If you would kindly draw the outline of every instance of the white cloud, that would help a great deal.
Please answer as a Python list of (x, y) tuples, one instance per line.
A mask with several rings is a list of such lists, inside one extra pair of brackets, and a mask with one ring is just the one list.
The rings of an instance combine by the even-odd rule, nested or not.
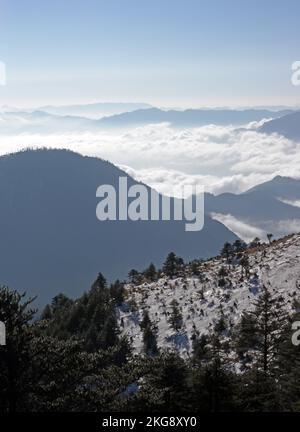
[[(146, 183), (160, 192), (167, 194), (169, 190), (175, 186), (180, 190), (184, 185), (194, 185), (198, 184), (203, 185), (206, 192), (212, 192), (216, 194), (220, 194), (228, 191), (236, 193), (249, 189), (254, 184), (256, 184), (258, 178), (255, 174), (246, 178), (241, 175), (236, 175), (220, 177), (212, 175), (194, 175), (186, 174), (182, 172), (170, 169), (156, 168), (142, 169), (136, 170), (129, 166), (120, 164), (119, 167), (131, 176), (137, 180)], [(261, 181), (265, 180), (263, 177)]]
[(261, 240), (265, 240), (267, 233), (263, 230), (259, 228), (242, 221), (229, 214), (213, 213), (210, 216), (214, 219), (220, 222), (233, 232), (239, 237), (248, 243), (252, 241), (255, 237), (259, 237)]
[(286, 220), (274, 221), (265, 221), (260, 225), (265, 226), (267, 230), (273, 234), (275, 238), (279, 238), (289, 234), (292, 233), (299, 233), (300, 231), (300, 219), (284, 219)]
[(286, 204), (296, 207), (300, 208), (300, 200), (290, 200), (282, 198), (278, 198), (278, 200)]
[(284, 235), (287, 235), (291, 233), (299, 233), (300, 231), (300, 219), (289, 219), (291, 220), (286, 220), (280, 221), (274, 224), (274, 231), (276, 235), (280, 237)]
[(251, 242), (255, 237), (257, 237), (264, 241), (267, 241), (267, 233), (272, 233), (275, 238), (280, 238), (287, 235), (291, 233), (296, 233), (300, 232), (300, 219), (288, 219), (276, 221), (269, 220), (259, 221), (250, 224), (246, 221), (243, 221), (237, 218), (230, 214), (215, 213), (211, 213), (211, 217), (224, 225), (247, 243)]
[(242, 128), (237, 129), (232, 126), (223, 126), (209, 125), (197, 128), (174, 129), (167, 124), (158, 124), (129, 129), (126, 133), (107, 131), (96, 132), (52, 133), (0, 134), (0, 153), (2, 154), (28, 147), (34, 147), (67, 148), (86, 155), (91, 155), (103, 158), (123, 167), (136, 178), (154, 187), (161, 192), (166, 192), (177, 186), (194, 183), (199, 183), (205, 186), (206, 191), (216, 193), (229, 192), (240, 193), (255, 185), (271, 179), (276, 175), (286, 175), (294, 177), (300, 177), (299, 169), (300, 163), (300, 143), (296, 143), (279, 136), (260, 134), (256, 130), (260, 123), (252, 123)]

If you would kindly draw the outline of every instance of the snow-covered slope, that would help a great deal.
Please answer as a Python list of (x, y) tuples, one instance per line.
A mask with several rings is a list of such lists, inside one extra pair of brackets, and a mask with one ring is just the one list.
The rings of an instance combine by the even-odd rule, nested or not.
[[(293, 301), (300, 297), (300, 233), (274, 242), (270, 245), (262, 245), (245, 251), (249, 258), (249, 272), (247, 276), (237, 260), (232, 264), (227, 264), (226, 259), (219, 257), (199, 263), (200, 276), (193, 276), (189, 265), (185, 266), (183, 277), (171, 279), (164, 276), (152, 283), (145, 283), (138, 285), (126, 284), (126, 301), (118, 310), (120, 326), (123, 333), (129, 336), (136, 351), (141, 351), (143, 345), (140, 324), (143, 314), (143, 309), (147, 309), (151, 319), (158, 329), (158, 347), (175, 348), (184, 356), (188, 355), (192, 349), (192, 336), (196, 331), (200, 334), (207, 333), (219, 319), (222, 310), (229, 326), (236, 324), (239, 320), (243, 311), (252, 309), (254, 301), (261, 291), (263, 284), (267, 285), (278, 294), (282, 295), (287, 310), (292, 310)], [(179, 331), (175, 331), (168, 322), (172, 310), (171, 301), (176, 299), (183, 318), (183, 325)], [(219, 286), (219, 282), (223, 277), (226, 282), (226, 286)], [(220, 269), (223, 274), (227, 272), (226, 276), (220, 275)]]

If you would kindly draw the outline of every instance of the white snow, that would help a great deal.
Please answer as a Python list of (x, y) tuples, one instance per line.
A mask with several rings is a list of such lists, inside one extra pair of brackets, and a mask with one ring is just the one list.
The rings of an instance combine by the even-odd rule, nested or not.
[[(126, 301), (118, 310), (119, 321), (122, 333), (127, 335), (131, 338), (135, 352), (140, 352), (143, 346), (141, 330), (139, 324), (142, 320), (143, 309), (147, 308), (152, 322), (158, 327), (158, 347), (173, 348), (179, 351), (182, 356), (188, 356), (192, 349), (192, 335), (196, 331), (200, 334), (206, 334), (220, 318), (220, 308), (222, 308), (228, 324), (233, 325), (238, 322), (243, 311), (252, 309), (254, 301), (261, 291), (263, 284), (267, 285), (278, 294), (282, 294), (287, 311), (291, 311), (293, 306), (293, 300), (300, 297), (300, 234), (286, 237), (269, 245), (263, 245), (257, 248), (247, 250), (250, 264), (250, 277), (242, 276), (242, 267), (237, 263), (233, 265), (227, 264), (225, 259), (218, 257), (199, 263), (200, 277), (191, 275), (190, 266), (186, 265), (183, 277), (172, 279), (161, 277), (158, 281), (151, 283), (146, 282), (138, 286), (131, 284), (126, 284)], [(177, 299), (183, 318), (183, 327), (177, 332), (172, 329), (168, 321), (171, 310), (171, 303), (173, 299)], [(218, 283), (221, 277), (217, 274), (223, 266), (229, 273), (225, 277), (227, 283), (225, 287), (219, 287)]]

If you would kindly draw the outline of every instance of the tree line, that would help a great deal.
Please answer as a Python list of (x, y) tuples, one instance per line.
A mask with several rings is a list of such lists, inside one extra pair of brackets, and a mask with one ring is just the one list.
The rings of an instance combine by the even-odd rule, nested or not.
[[(296, 320), (300, 321), (300, 305), (294, 299), (294, 315), (288, 314), (282, 297), (273, 293), (271, 287), (263, 286), (252, 310), (243, 312), (241, 319), (235, 326), (230, 325), (221, 308), (218, 322), (209, 333), (200, 334), (196, 330), (192, 336), (193, 352), (189, 358), (183, 359), (177, 352), (157, 347), (157, 327), (152, 323), (148, 311), (144, 310), (140, 324), (143, 334), (143, 352), (138, 354), (133, 351), (131, 340), (121, 334), (117, 317), (117, 306), (123, 305), (125, 293), (124, 282), (117, 281), (109, 286), (101, 272), (90, 289), (77, 299), (71, 299), (62, 294), (57, 295), (38, 317), (33, 305), (33, 300), (4, 286), (0, 287), (0, 320), (6, 323), (7, 344), (0, 347), (0, 412), (101, 411), (192, 412), (245, 411), (300, 411), (300, 347), (292, 343), (292, 323)], [(172, 278), (184, 271), (184, 262), (172, 252), (159, 272), (152, 264), (142, 275), (130, 273), (129, 277), (141, 277), (156, 280), (161, 272)], [(182, 318), (178, 306), (174, 300), (169, 321), (171, 326), (178, 331)], [(222, 255), (230, 263), (244, 248), (244, 244), (237, 244), (228, 252), (228, 246), (223, 246)], [(197, 265), (189, 264), (190, 272), (197, 273)]]

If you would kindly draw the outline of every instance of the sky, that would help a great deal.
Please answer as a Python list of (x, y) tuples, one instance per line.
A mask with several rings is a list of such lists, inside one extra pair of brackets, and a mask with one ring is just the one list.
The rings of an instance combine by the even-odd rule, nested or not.
[(203, 1), (197, 0), (63, 0), (0, 0), (0, 60), (6, 64), (7, 86), (0, 86), (0, 105), (33, 106), (51, 104), (83, 103), (97, 101), (145, 102), (160, 106), (172, 107), (298, 105), (300, 98), (300, 88), (291, 85), (291, 64), (300, 59), (300, 4), (298, 0), (275, 1), (267, 0), (218, 0)]

